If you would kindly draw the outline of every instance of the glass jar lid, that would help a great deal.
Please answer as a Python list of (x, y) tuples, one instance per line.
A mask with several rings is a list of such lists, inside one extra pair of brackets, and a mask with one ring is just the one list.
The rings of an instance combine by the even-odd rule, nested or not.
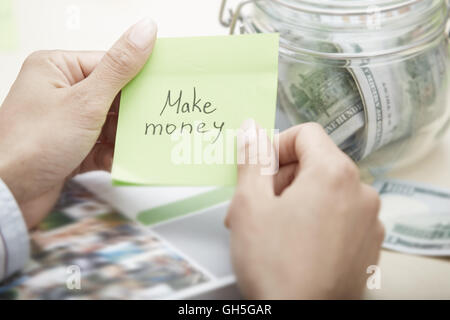
[[(232, 34), (236, 25), (240, 20), (242, 32), (280, 32), (280, 51), (288, 55), (304, 54), (328, 59), (345, 60), (351, 58), (370, 58), (393, 55), (397, 53), (413, 53), (424, 49), (423, 47), (441, 39), (448, 19), (448, 9), (445, 0), (328, 0), (321, 1), (305, 0), (253, 0), (241, 2), (232, 15), (230, 21), (224, 21), (223, 16), (226, 4), (224, 0), (221, 9), (221, 22), (226, 25), (230, 25)], [(339, 47), (334, 46), (339, 42)]]

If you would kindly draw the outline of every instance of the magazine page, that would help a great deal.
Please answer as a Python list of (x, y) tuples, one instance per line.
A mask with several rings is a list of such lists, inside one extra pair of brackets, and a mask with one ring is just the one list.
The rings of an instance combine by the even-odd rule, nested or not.
[(28, 267), (22, 272), (0, 286), (0, 299), (155, 299), (164, 298), (209, 282), (213, 278), (207, 271), (203, 270), (150, 230), (122, 216), (76, 181), (70, 181), (66, 186), (58, 203), (45, 221), (30, 235), (32, 243), (32, 256)]

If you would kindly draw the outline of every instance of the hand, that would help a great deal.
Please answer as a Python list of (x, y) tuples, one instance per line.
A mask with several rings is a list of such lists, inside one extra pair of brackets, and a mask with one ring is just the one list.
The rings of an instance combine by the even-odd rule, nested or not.
[[(263, 176), (259, 165), (239, 164), (238, 185), (226, 219), (226, 225), (230, 228), (232, 259), (240, 288), (246, 297), (268, 299), (303, 299), (360, 298), (367, 277), (366, 268), (377, 263), (384, 230), (378, 219), (379, 199), (374, 189), (360, 182), (358, 171), (353, 162), (339, 150), (319, 125), (310, 123), (297, 126), (281, 134), (279, 142), (280, 169), (276, 176)], [(253, 140), (246, 144), (242, 152), (249, 152)], [(256, 130), (254, 125), (247, 125), (249, 131)]]
[(101, 52), (82, 52), (46, 51), (34, 53), (27, 58), (18, 76), (0, 110), (0, 176), (8, 186), (14, 195), (21, 208), (28, 227), (33, 227), (44, 217), (54, 204), (66, 179), (79, 173), (95, 170), (110, 170), (112, 162), (119, 100), (118, 93), (143, 67), (153, 48), (156, 37), (156, 26), (152, 20), (144, 19), (126, 32), (107, 53)]

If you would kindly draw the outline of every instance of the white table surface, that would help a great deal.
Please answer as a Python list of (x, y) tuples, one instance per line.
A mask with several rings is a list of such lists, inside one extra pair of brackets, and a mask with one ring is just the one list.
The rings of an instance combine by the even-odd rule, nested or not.
[[(224, 35), (228, 31), (218, 23), (219, 0), (72, 0), (13, 0), (16, 23), (19, 29), (19, 47), (10, 53), (0, 52), (0, 102), (5, 97), (20, 68), (22, 62), (27, 55), (35, 50), (50, 49), (83, 50), (105, 50), (132, 24), (144, 16), (151, 16), (158, 24), (160, 37), (172, 36)], [(366, 299), (390, 299), (401, 298), (410, 299), (425, 298), (450, 299), (450, 259), (440, 259), (421, 257), (383, 251), (381, 257), (381, 289), (366, 292)], [(391, 174), (393, 177), (429, 183), (439, 186), (450, 188), (450, 135), (420, 163)], [(66, 25), (70, 14), (68, 8), (74, 6), (80, 10), (80, 29), (74, 30)]]

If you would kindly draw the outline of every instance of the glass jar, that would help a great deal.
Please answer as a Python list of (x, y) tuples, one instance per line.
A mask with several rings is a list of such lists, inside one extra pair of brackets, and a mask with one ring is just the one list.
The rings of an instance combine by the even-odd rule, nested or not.
[(292, 124), (314, 121), (320, 123), (339, 147), (357, 162), (362, 169), (376, 177), (391, 169), (409, 164), (425, 156), (449, 127), (448, 85), (449, 50), (446, 29), (448, 18), (448, 6), (445, 0), (253, 0), (240, 3), (227, 22), (223, 18), (227, 2), (223, 0), (221, 11), (221, 22), (229, 27), (232, 34), (238, 26), (241, 33), (279, 32), (280, 38), (278, 104)]

